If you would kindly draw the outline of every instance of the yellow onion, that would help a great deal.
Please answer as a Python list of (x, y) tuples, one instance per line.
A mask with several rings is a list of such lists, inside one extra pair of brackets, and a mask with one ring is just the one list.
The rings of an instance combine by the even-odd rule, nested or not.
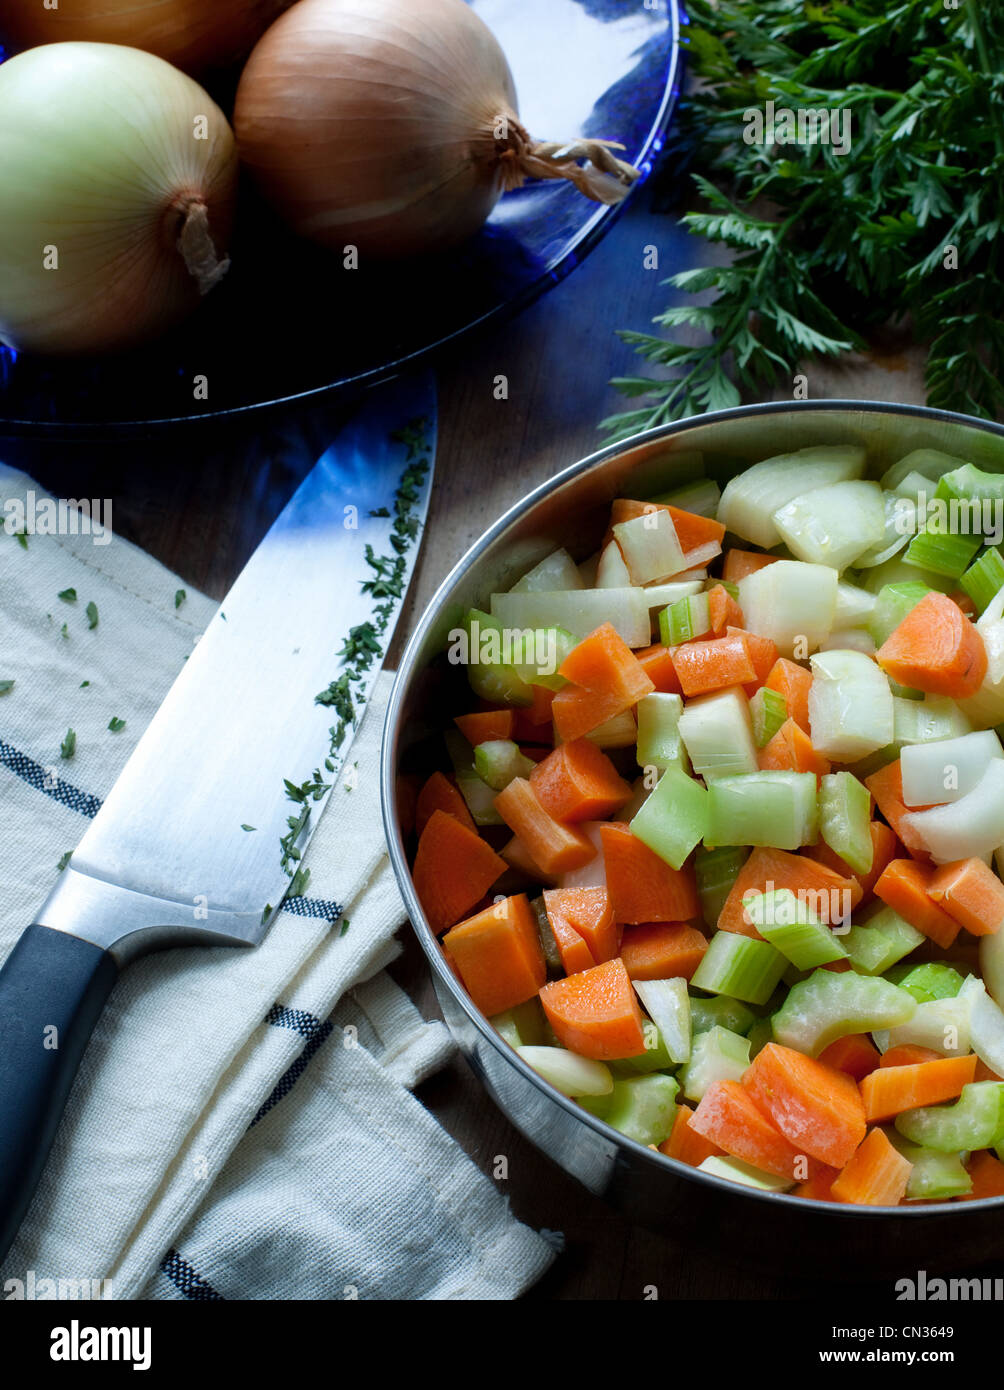
[(226, 271), (229, 263), (221, 252), (228, 242), (237, 177), (237, 159), (233, 134), (222, 112), (193, 80), (149, 53), (117, 45), (62, 43), (31, 49), (0, 65), (0, 339), (18, 349), (50, 353), (111, 350), (144, 341), (185, 318)]
[(259, 40), (241, 76), (233, 119), (241, 156), (269, 201), (297, 233), (334, 248), (352, 245), (378, 256), (402, 256), (454, 246), (478, 230), (503, 192), (518, 186), (528, 177), (569, 179), (587, 196), (606, 203), (620, 200), (638, 172), (612, 155), (610, 142), (535, 143), (519, 121), (514, 84), (505, 55), (488, 26), (461, 0), (299, 0)]
[(0, 7), (0, 35), (16, 49), (65, 41), (105, 42), (139, 48), (161, 57), (188, 72), (200, 72), (244, 57), (264, 30), (292, 0), (62, 0), (46, 5), (43, 0), (4, 0)]

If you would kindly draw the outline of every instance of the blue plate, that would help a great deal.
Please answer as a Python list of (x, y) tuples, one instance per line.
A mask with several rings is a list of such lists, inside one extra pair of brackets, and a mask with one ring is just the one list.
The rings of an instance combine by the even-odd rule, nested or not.
[[(39, 358), (0, 347), (0, 427), (6, 433), (76, 437), (141, 428), (155, 422), (230, 417), (279, 403), (336, 397), (388, 378), (464, 332), (526, 306), (575, 267), (601, 237), (618, 211), (591, 203), (566, 182), (535, 183), (504, 197), (481, 232), (457, 252), (422, 260), (420, 275), (406, 264), (346, 272), (330, 254), (291, 238), (247, 188), (242, 191), (230, 273), (189, 322), (145, 349), (109, 358), (71, 361)], [(679, 88), (679, 0), (471, 0), (503, 45), (516, 80), (521, 119), (536, 138), (566, 140), (580, 135), (619, 140), (645, 176), (660, 149)], [(193, 401), (193, 378), (208, 377), (208, 400)], [(226, 109), (226, 93), (213, 89)]]

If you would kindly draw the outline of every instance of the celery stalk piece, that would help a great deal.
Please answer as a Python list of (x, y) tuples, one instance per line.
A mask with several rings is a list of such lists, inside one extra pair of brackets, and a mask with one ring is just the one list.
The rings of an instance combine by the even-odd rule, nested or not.
[(793, 1179), (787, 1179), (759, 1169), (737, 1158), (724, 1156), (710, 1156), (698, 1165), (698, 1170), (752, 1188), (769, 1192), (783, 1193), (791, 1189), (795, 1184)]
[(826, 757), (839, 762), (853, 762), (892, 743), (894, 731), (894, 715), (893, 698), (884, 673), (868, 656), (856, 651), (828, 651), (810, 658), (813, 678), (808, 697), (810, 729), (814, 747)]
[(631, 577), (617, 541), (613, 538), (601, 551), (595, 578), (595, 588), (623, 588), (631, 585)]
[(655, 1023), (647, 1018), (643, 1023), (643, 1030), (645, 1041), (645, 1053), (628, 1058), (612, 1061), (608, 1064), (612, 1072), (617, 1076), (630, 1076), (671, 1070), (676, 1064), (671, 1057), (667, 1045)]
[(798, 561), (780, 560), (744, 577), (739, 582), (740, 602), (748, 630), (773, 640), (782, 656), (803, 658), (828, 636), (833, 627), (837, 597), (837, 571), (828, 566), (809, 564)]
[(680, 869), (689, 854), (707, 831), (709, 791), (676, 766), (667, 769), (642, 807), (630, 823), (632, 832), (674, 869)]
[(877, 1047), (883, 1052), (894, 1046), (911, 1044), (930, 1048), (947, 1056), (967, 1055), (971, 1051), (970, 1021), (972, 1000), (960, 992), (959, 996), (917, 1004), (913, 1016), (902, 1023), (888, 1028), (879, 1024), (872, 1030)]
[(946, 1200), (969, 1193), (972, 1188), (972, 1178), (964, 1166), (962, 1152), (945, 1153), (901, 1141), (896, 1147), (913, 1166), (908, 1181), (905, 1195), (908, 1200)]
[(755, 1014), (742, 1002), (724, 995), (707, 997), (690, 995), (690, 1014), (692, 1035), (705, 1032), (716, 1026), (721, 1026), (733, 1033), (741, 1035), (747, 1034), (757, 1020)]
[(519, 1056), (540, 1075), (564, 1094), (571, 1097), (608, 1095), (613, 1089), (614, 1082), (609, 1068), (603, 1063), (580, 1056), (564, 1048), (543, 1046), (517, 1046), (516, 1050)]
[(1004, 1074), (1004, 1013), (987, 991), (984, 982), (976, 977), (969, 977), (963, 984), (957, 997), (968, 1003), (971, 1045), (978, 1056), (992, 1071), (999, 1075)]
[(901, 966), (890, 972), (889, 978), (899, 987), (905, 989), (912, 994), (918, 1003), (926, 1003), (938, 999), (955, 998), (964, 984), (963, 976), (956, 970), (944, 962), (927, 962), (919, 964)]
[(707, 792), (707, 821), (704, 839), (708, 846), (735, 845), (754, 845), (794, 851), (804, 844), (814, 843), (818, 832), (817, 787), (815, 774), (768, 770), (752, 774), (717, 778), (710, 782)]
[(758, 892), (747, 894), (743, 900), (746, 913), (763, 938), (768, 942), (799, 970), (808, 970), (846, 957), (847, 953), (840, 941), (812, 910), (789, 889), (781, 889), (766, 893)]
[(713, 519), (716, 518), (721, 496), (720, 488), (713, 479), (701, 478), (651, 499), (655, 503), (675, 506), (681, 510)]
[(859, 582), (869, 592), (879, 595), (884, 587), (906, 583), (922, 583), (932, 590), (948, 593), (957, 587), (957, 581), (929, 570), (921, 570), (914, 566), (906, 563), (904, 556), (901, 552), (879, 565), (859, 572)]
[(661, 611), (659, 617), (660, 639), (665, 646), (674, 646), (704, 636), (711, 631), (708, 595), (702, 592), (679, 600)]
[(904, 552), (903, 557), (905, 563), (953, 579), (959, 579), (969, 566), (982, 543), (981, 535), (967, 535), (954, 532), (947, 527), (943, 528), (929, 521), (928, 525), (912, 539)]
[(905, 745), (938, 742), (959, 737), (972, 731), (972, 725), (951, 697), (927, 694), (921, 699), (903, 699), (894, 695), (894, 743), (902, 749)]
[(854, 972), (837, 973), (819, 969), (806, 980), (794, 986), (773, 1019), (774, 1036), (778, 1042), (814, 1057), (833, 1041), (848, 1034), (891, 1028), (905, 1023), (912, 1018), (918, 1006), (912, 996), (881, 978), (864, 976)]
[(845, 580), (838, 580), (834, 619), (834, 630), (866, 628), (877, 604), (877, 596)]
[[(926, 938), (890, 908), (884, 907), (864, 924), (852, 926), (841, 939), (854, 968), (867, 975), (883, 975), (905, 956), (922, 944)], [(893, 978), (892, 983), (897, 984), (898, 980)]]
[(823, 774), (819, 791), (820, 833), (825, 843), (858, 873), (866, 874), (872, 869), (873, 845), (870, 828), (871, 796), (867, 788), (850, 772)]
[(918, 836), (921, 844), (938, 863), (947, 863), (960, 859), (988, 854), (1004, 842), (1004, 760), (993, 758), (986, 767), (976, 787), (955, 801), (924, 811), (911, 811), (903, 819), (904, 828)]
[(913, 1143), (942, 1152), (972, 1151), (993, 1146), (1004, 1136), (1004, 1082), (985, 1081), (970, 1083), (963, 1087), (960, 1098), (952, 1104), (924, 1107), (902, 1113), (895, 1118), (896, 1130)]
[(695, 852), (695, 873), (698, 895), (701, 903), (703, 920), (710, 927), (716, 927), (718, 919), (738, 874), (749, 855), (749, 849), (744, 846), (727, 846), (709, 849), (703, 845), (697, 845)]
[(646, 586), (641, 591), (650, 611), (653, 626), (657, 631), (659, 623), (659, 615), (663, 609), (684, 598), (703, 592), (705, 581), (699, 577), (689, 579), (678, 579)]
[(798, 559), (812, 563), (827, 564), (840, 572), (866, 552), (886, 542), (885, 510), (882, 492), (877, 483), (860, 480), (847, 480), (801, 493), (777, 509), (773, 515), (774, 525), (783, 540)]
[[(891, 466), (879, 481), (884, 489), (895, 489), (899, 483), (913, 472), (919, 473), (925, 479), (934, 485), (943, 475), (965, 465), (965, 460), (933, 449), (923, 448), (913, 451)], [(933, 493), (933, 487), (928, 490)]]
[(686, 978), (678, 977), (660, 980), (634, 980), (634, 986), (651, 1020), (657, 1029), (673, 1064), (688, 1062), (691, 1054), (691, 1036), (690, 1003)]
[(558, 627), (527, 629), (523, 635), (522, 649), (512, 663), (512, 668), (518, 677), (528, 685), (535, 685), (556, 691), (568, 684), (567, 680), (558, 673), (558, 668), (578, 643), (578, 639), (565, 629)]
[(904, 804), (910, 808), (955, 802), (976, 788), (991, 761), (1004, 759), (1004, 751), (996, 734), (991, 729), (933, 742), (914, 743), (903, 746), (901, 761)]
[(536, 764), (520, 752), (518, 745), (513, 740), (502, 739), (483, 742), (474, 748), (474, 766), (479, 776), (494, 790), (501, 791), (516, 777), (528, 778)]
[(655, 692), (642, 698), (636, 706), (637, 722), (637, 762), (641, 768), (653, 767), (661, 771), (676, 765), (686, 772), (689, 768), (689, 761), (679, 728), (680, 717), (684, 709), (682, 697), (673, 693)]
[(638, 648), (650, 645), (651, 631), (648, 600), (639, 588), (627, 587), (614, 589), (594, 589), (497, 593), (491, 599), (492, 618), (498, 627), (511, 633), (533, 628), (562, 627), (580, 641), (608, 620), (629, 647)]
[(601, 748), (615, 748), (634, 747), (637, 741), (637, 725), (632, 710), (628, 709), (613, 717), (589, 732), (584, 736)]
[(815, 446), (764, 460), (753, 465), (729, 481), (722, 495), (717, 519), (735, 534), (765, 549), (775, 547), (782, 539), (774, 520), (774, 513), (795, 497), (838, 483), (862, 477), (866, 459), (865, 449), (855, 446)]
[(538, 996), (535, 996), (508, 1011), (511, 1015), (521, 1040), (521, 1045), (535, 1045), (553, 1042), (554, 1036)]
[[(782, 726), (787, 717), (787, 708), (784, 696), (777, 692), (764, 686), (757, 690), (749, 701), (749, 709), (752, 720), (754, 743), (757, 748), (765, 747)], [(754, 768), (743, 768), (736, 771), (752, 771)]]
[(445, 731), (444, 738), (457, 782), (472, 817), (477, 825), (500, 825), (504, 823), (493, 802), (497, 792), (485, 782), (476, 771), (474, 760), (474, 751), (459, 730), (454, 729)]
[(972, 600), (978, 610), (982, 613), (1004, 584), (1004, 559), (999, 548), (991, 547), (984, 550), (960, 579), (961, 586)]
[(883, 535), (881, 540), (858, 556), (854, 562), (857, 568), (870, 568), (884, 563), (904, 549), (917, 528), (917, 504), (915, 498), (897, 492), (886, 491), (881, 494), (883, 505)]
[(680, 1075), (685, 1098), (698, 1103), (712, 1084), (724, 1080), (740, 1080), (749, 1064), (750, 1040), (718, 1025), (693, 1036), (691, 1059)]
[(615, 1080), (610, 1094), (596, 1099), (584, 1097), (579, 1100), (590, 1112), (597, 1115), (626, 1136), (643, 1145), (658, 1145), (668, 1137), (675, 1117), (676, 1096), (680, 1087), (674, 1078), (659, 1073)]
[(772, 1019), (769, 1015), (755, 1021), (749, 1031), (750, 1053), (751, 1060), (755, 1058), (766, 1045), (774, 1040)]
[(884, 585), (875, 596), (875, 605), (867, 624), (869, 633), (878, 646), (882, 645), (895, 629), (930, 590), (928, 586), (916, 580)]
[(459, 647), (450, 650), (450, 661), (455, 660), (455, 650), (465, 663), (468, 680), (476, 695), (492, 703), (513, 706), (527, 706), (533, 703), (533, 692), (514, 668), (514, 655), (521, 655), (522, 643), (520, 639), (520, 652), (515, 652), (517, 642), (511, 632), (507, 633), (493, 616), (476, 609), (467, 611), (464, 622), (465, 640), (462, 654)]
[[(997, 933), (981, 937), (979, 944), (979, 967), (989, 995), (1000, 1007), (1004, 1007), (1004, 928)], [(999, 873), (1001, 868), (1000, 859), (996, 855)]]
[(490, 1018), (489, 1022), (495, 1030), (512, 1048), (516, 1049), (523, 1045), (516, 1022), (511, 1010), (507, 1010)]
[(917, 506), (923, 497), (931, 495), (931, 484), (932, 480), (919, 471), (913, 470), (901, 478), (892, 490), (895, 495), (909, 500)]
[[(982, 470), (969, 462), (961, 464), (950, 472), (942, 473), (938, 481), (934, 495), (937, 500), (973, 503), (988, 501), (992, 503), (1004, 502), (1004, 475)], [(974, 519), (981, 520), (977, 514)]]
[(679, 732), (695, 771), (709, 783), (724, 776), (751, 774), (758, 771), (758, 763), (749, 703), (741, 687), (730, 688), (688, 700), (679, 720)]
[(670, 577), (687, 567), (670, 512), (654, 508), (645, 514), (617, 524), (613, 527), (613, 533), (622, 553), (633, 584), (641, 585)]
[(510, 592), (577, 590), (584, 587), (578, 568), (566, 549), (558, 549), (550, 553), (512, 586)]
[(714, 994), (722, 994), (747, 1003), (757, 1005), (766, 1003), (782, 976), (787, 964), (787, 958), (769, 943), (735, 933), (719, 931), (712, 938), (708, 948), (692, 978), (693, 987)]

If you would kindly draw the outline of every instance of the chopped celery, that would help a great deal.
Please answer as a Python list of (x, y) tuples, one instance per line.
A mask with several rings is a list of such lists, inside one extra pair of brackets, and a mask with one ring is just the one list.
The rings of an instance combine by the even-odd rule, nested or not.
[(609, 1068), (603, 1063), (583, 1057), (564, 1048), (547, 1046), (517, 1045), (516, 1050), (527, 1064), (564, 1094), (571, 1097), (608, 1095), (613, 1089), (614, 1082)]
[(756, 845), (793, 851), (805, 844), (814, 843), (818, 832), (817, 785), (815, 774), (771, 770), (751, 774), (718, 778), (709, 783), (707, 794), (707, 822), (704, 838), (707, 845)]
[(841, 943), (805, 902), (788, 888), (766, 893), (750, 893), (743, 898), (746, 914), (764, 939), (768, 942), (799, 970), (807, 970), (846, 957), (846, 951)]
[(774, 1040), (772, 1018), (768, 1016), (757, 1020), (749, 1030), (750, 1052), (751, 1061), (756, 1057), (763, 1047)]
[(651, 499), (653, 502), (675, 506), (680, 510), (715, 519), (722, 494), (718, 485), (713, 479), (702, 478)]
[(479, 776), (493, 789), (501, 791), (516, 777), (528, 778), (536, 765), (533, 761), (521, 753), (517, 744), (512, 740), (500, 739), (483, 742), (474, 748), (474, 765)]
[(835, 630), (866, 627), (877, 604), (877, 597), (862, 588), (841, 579), (838, 583), (834, 619)]
[(832, 1042), (845, 1035), (893, 1027), (908, 1022), (918, 1006), (912, 996), (881, 978), (862, 975), (852, 971), (841, 973), (818, 969), (808, 979), (794, 986), (773, 1019), (774, 1036), (779, 1043), (815, 1057)]
[(690, 1004), (686, 979), (678, 977), (660, 980), (634, 980), (634, 986), (650, 1018), (655, 1025), (673, 1064), (688, 1062), (691, 1054), (691, 1037)]
[(1004, 842), (1004, 760), (995, 758), (988, 763), (976, 787), (955, 801), (923, 811), (911, 811), (903, 820), (904, 829), (915, 832), (924, 848), (940, 863), (989, 854)]
[(584, 587), (577, 566), (566, 549), (559, 549), (552, 552), (530, 570), (516, 583), (511, 586), (510, 592), (576, 590)]
[(668, 511), (654, 507), (642, 515), (614, 525), (613, 532), (621, 550), (633, 583), (640, 585), (667, 578), (683, 570), (686, 564), (671, 515)]
[(941, 474), (935, 490), (935, 498), (946, 501), (961, 501), (969, 503), (998, 502), (1004, 501), (1004, 477), (999, 473), (987, 472), (966, 461), (948, 473)]
[(580, 1102), (592, 1113), (597, 1115), (626, 1136), (644, 1145), (658, 1145), (668, 1137), (675, 1118), (676, 1096), (679, 1088), (675, 1078), (659, 1074), (616, 1079), (609, 1095), (596, 1098), (584, 1097)]
[(489, 1019), (490, 1024), (501, 1037), (514, 1049), (522, 1045), (519, 1031), (510, 1009), (500, 1014), (494, 1016)]
[(714, 994), (722, 994), (754, 1005), (766, 1003), (783, 974), (787, 963), (786, 957), (766, 942), (731, 932), (719, 931), (713, 937), (691, 980), (693, 987)]
[(506, 632), (494, 617), (477, 609), (467, 611), (464, 622), (466, 633), (466, 673), (471, 687), (479, 697), (495, 704), (514, 706), (525, 706), (533, 703), (532, 690), (514, 669), (514, 658), (522, 654), (522, 632)]
[(720, 578), (706, 581), (709, 590), (717, 585), (719, 585), (724, 588), (731, 598), (738, 602), (739, 596), (739, 588), (738, 584), (731, 581)]
[(709, 792), (679, 767), (673, 766), (664, 772), (657, 785), (630, 823), (632, 832), (677, 871), (694, 847), (706, 835)]
[(883, 1052), (894, 1046), (910, 1044), (927, 1047), (948, 1056), (967, 1055), (970, 1051), (970, 1023), (971, 1001), (961, 994), (953, 998), (938, 999), (916, 1005), (915, 1012), (908, 1020), (893, 1026), (879, 1025), (873, 1030), (876, 1044)]
[(968, 1003), (971, 1044), (978, 1057), (991, 1071), (998, 1075), (1004, 1074), (1004, 1013), (987, 991), (986, 985), (977, 977), (971, 976), (964, 982), (958, 997)]
[(885, 513), (882, 491), (876, 483), (854, 479), (811, 489), (796, 496), (777, 509), (773, 515), (774, 526), (795, 557), (807, 562), (825, 564), (841, 571), (867, 551), (880, 546), (886, 540)]
[(922, 495), (929, 495), (931, 491), (930, 485), (932, 480), (919, 471), (913, 470), (901, 478), (892, 490), (897, 496), (907, 499), (918, 505)]
[(513, 661), (513, 671), (528, 685), (535, 685), (556, 691), (569, 683), (558, 672), (559, 667), (578, 643), (578, 639), (565, 629), (558, 627), (530, 629), (524, 635), (525, 643), (522, 655), (529, 659)]
[(866, 874), (871, 870), (873, 858), (873, 844), (870, 828), (871, 795), (867, 788), (850, 772), (823, 774), (819, 791), (820, 833), (825, 843), (858, 873)]
[(627, 645), (636, 648), (650, 645), (651, 629), (647, 596), (639, 589), (634, 587), (621, 588), (495, 593), (491, 600), (492, 619), (497, 626), (511, 632), (559, 625), (581, 641), (603, 623), (609, 621)]
[(776, 546), (782, 538), (773, 519), (776, 511), (797, 496), (834, 484), (861, 477), (866, 463), (865, 449), (855, 446), (815, 446), (767, 459), (753, 465), (731, 479), (724, 489), (718, 511), (718, 520), (734, 533), (766, 549)]
[(725, 846), (718, 848), (709, 848), (699, 844), (695, 851), (695, 873), (698, 895), (701, 903), (703, 919), (708, 926), (715, 927), (726, 900), (738, 874), (749, 855), (749, 849), (744, 846)]
[(643, 1029), (645, 1044), (645, 1053), (609, 1062), (609, 1066), (616, 1075), (627, 1076), (643, 1073), (661, 1072), (670, 1070), (676, 1065), (656, 1024), (650, 1020), (643, 1020)]
[(742, 1002), (724, 995), (705, 997), (690, 995), (691, 1028), (693, 1034), (704, 1032), (716, 1026), (721, 1026), (734, 1033), (742, 1035), (748, 1033), (755, 1021), (755, 1014)]
[(709, 783), (720, 777), (756, 773), (758, 766), (749, 702), (740, 687), (733, 687), (689, 700), (679, 720), (679, 732), (695, 771)]
[(538, 996), (533, 996), (531, 999), (491, 1018), (489, 1022), (511, 1046), (542, 1045), (553, 1042), (553, 1037)]
[(674, 646), (703, 636), (711, 631), (708, 595), (704, 592), (677, 600), (659, 614), (660, 641), (667, 646)]
[(886, 584), (877, 594), (875, 605), (867, 624), (869, 633), (878, 646), (882, 645), (915, 606), (931, 591), (927, 585), (915, 581)]
[(930, 524), (910, 541), (903, 555), (904, 563), (954, 579), (959, 579), (965, 572), (982, 543), (980, 535), (960, 534), (934, 524)]
[(994, 1146), (1004, 1134), (1004, 1082), (985, 1081), (970, 1083), (964, 1087), (958, 1100), (954, 1104), (924, 1107), (904, 1112), (895, 1118), (895, 1127), (905, 1138), (916, 1144), (942, 1152), (972, 1151)]
[(622, 748), (635, 746), (637, 739), (637, 725), (632, 711), (628, 709), (606, 721), (584, 736), (601, 748)]
[(911, 452), (889, 468), (880, 480), (882, 488), (895, 489), (901, 481), (913, 472), (919, 473), (925, 479), (935, 483), (945, 474), (964, 465), (965, 461), (960, 458), (948, 455), (935, 449), (921, 448)]
[(621, 588), (631, 585), (631, 577), (617, 541), (612, 539), (602, 550), (597, 567), (595, 582), (595, 588)]
[(938, 999), (955, 998), (963, 984), (963, 976), (951, 966), (943, 962), (929, 962), (920, 964), (900, 966), (887, 976), (897, 985), (911, 993), (918, 1003), (926, 1003)]
[(764, 686), (757, 690), (749, 702), (749, 709), (752, 720), (754, 741), (757, 748), (763, 748), (779, 730), (787, 718), (787, 708), (784, 696), (778, 692)]
[(901, 748), (905, 745), (935, 742), (955, 738), (970, 732), (973, 726), (951, 697), (927, 694), (921, 699), (904, 699), (894, 694), (894, 735), (893, 742)]
[(858, 555), (854, 563), (859, 568), (870, 568), (884, 563), (897, 554), (905, 547), (917, 528), (917, 506), (916, 499), (898, 492), (886, 491), (882, 494), (883, 510), (883, 535), (878, 542)]
[(918, 947), (926, 938), (890, 908), (884, 907), (863, 925), (853, 925), (842, 939), (854, 968), (867, 975), (882, 975), (910, 952)]
[(496, 793), (478, 774), (475, 768), (473, 749), (458, 729), (446, 730), (444, 738), (453, 768), (459, 790), (463, 796), (472, 817), (477, 825), (500, 825), (504, 823), (494, 804)]
[(724, 1080), (740, 1080), (749, 1064), (749, 1040), (719, 1025), (694, 1035), (691, 1059), (680, 1075), (685, 1099), (699, 1102), (712, 1084)]
[(920, 570), (915, 566), (907, 564), (901, 552), (879, 565), (862, 571), (859, 581), (868, 592), (880, 595), (882, 589), (887, 586), (905, 583), (925, 583), (929, 588), (942, 592), (949, 592), (957, 586), (957, 582), (947, 577), (928, 570)]
[(983, 611), (1004, 585), (1004, 561), (998, 548), (991, 547), (984, 550), (965, 573), (961, 577), (960, 584), (964, 591), (969, 595), (979, 612)]
[(704, 580), (696, 578), (685, 580), (676, 579), (663, 583), (657, 583), (646, 586), (642, 592), (650, 613), (653, 627), (657, 630), (659, 613), (665, 608), (685, 597), (704, 592)]
[(679, 728), (680, 717), (683, 711), (683, 697), (673, 693), (655, 692), (642, 698), (636, 706), (637, 720), (637, 761), (640, 767), (654, 767), (662, 772), (673, 765), (689, 772), (689, 761)]
[(833, 627), (837, 596), (837, 572), (829, 566), (809, 564), (798, 561), (780, 560), (740, 579), (740, 602), (748, 630), (775, 641), (781, 655), (804, 657), (828, 636)]
[(818, 653), (811, 658), (813, 680), (808, 696), (810, 728), (814, 747), (826, 757), (839, 762), (853, 762), (891, 743), (894, 731), (893, 697), (884, 674), (872, 659), (860, 652), (843, 650)]
[(752, 1188), (769, 1192), (783, 1193), (789, 1190), (795, 1185), (793, 1179), (787, 1179), (757, 1168), (737, 1158), (725, 1156), (709, 1156), (698, 1165), (698, 1170)]
[(905, 1195), (908, 1200), (946, 1200), (971, 1192), (972, 1180), (964, 1165), (962, 1152), (946, 1153), (901, 1141), (897, 1146), (902, 1154), (913, 1166), (908, 1181)]
[(931, 742), (910, 743), (903, 748), (901, 758), (903, 801), (908, 808), (955, 802), (976, 788), (991, 761), (1004, 759), (1004, 751), (996, 734), (990, 729)]

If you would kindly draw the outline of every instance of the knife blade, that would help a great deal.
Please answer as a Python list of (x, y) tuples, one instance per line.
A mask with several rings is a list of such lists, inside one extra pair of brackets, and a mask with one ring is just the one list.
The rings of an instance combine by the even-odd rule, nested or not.
[(287, 893), (303, 891), (299, 863), (346, 756), (388, 646), (416, 556), (428, 505), (435, 453), (435, 387), (427, 374), (377, 388), (312, 468), (234, 584), (144, 734), (38, 916), (17, 942), (0, 975), (0, 1257), (6, 1252), (34, 1191), (86, 1043), (122, 966), (143, 953), (181, 944), (253, 945), (262, 938)]

